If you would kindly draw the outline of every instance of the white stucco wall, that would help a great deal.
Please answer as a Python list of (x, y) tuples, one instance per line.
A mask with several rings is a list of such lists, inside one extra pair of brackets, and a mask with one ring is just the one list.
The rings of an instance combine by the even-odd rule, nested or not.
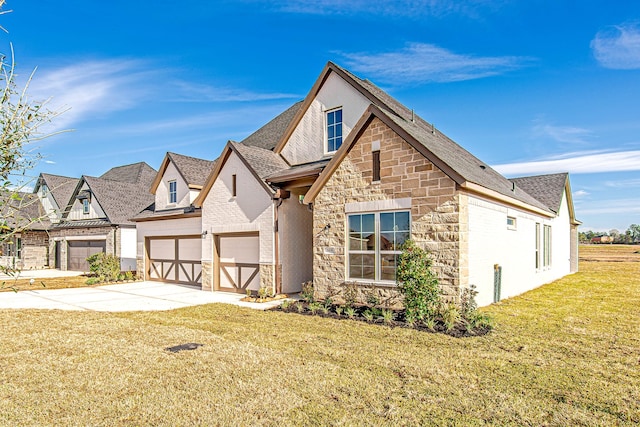
[(315, 161), (325, 157), (326, 134), (325, 111), (339, 107), (343, 108), (343, 141), (370, 104), (369, 100), (341, 78), (334, 73), (331, 73), (320, 90), (291, 136), (281, 153), (290, 164), (300, 164)]
[[(494, 265), (498, 263), (502, 268), (501, 299), (515, 296), (570, 273), (570, 236), (569, 215), (566, 200), (564, 197), (561, 211), (556, 218), (548, 218), (530, 213), (475, 196), (469, 196), (468, 214), (469, 232), (468, 258), (469, 262), (469, 284), (474, 285), (479, 293), (476, 298), (480, 307), (494, 302)], [(551, 251), (552, 259), (550, 267), (542, 267), (542, 262), (544, 225), (551, 225)], [(536, 223), (540, 223), (540, 268), (536, 270), (535, 253)], [(510, 229), (507, 225), (507, 216), (516, 218), (516, 230)]]
[(287, 293), (301, 292), (301, 283), (312, 280), (313, 276), (313, 215), (306, 205), (301, 205), (298, 201), (299, 192), (292, 191), (289, 199), (284, 200), (279, 209), (279, 223), (280, 261), (282, 265), (282, 292)]
[[(186, 207), (190, 205), (191, 201), (191, 195), (188, 186), (176, 168), (174, 164), (170, 161), (157, 188), (155, 201), (156, 211), (158, 210), (169, 209), (179, 207)], [(177, 184), (176, 199), (176, 203), (169, 203), (169, 181), (175, 180)]]
[(137, 249), (136, 236), (136, 228), (120, 228), (120, 243), (121, 265), (121, 271), (136, 271), (136, 253)]
[[(217, 234), (246, 232), (259, 232), (260, 240), (260, 263), (272, 265), (274, 261), (273, 203), (270, 196), (261, 184), (250, 172), (235, 153), (231, 153), (202, 205), (202, 230), (207, 232), (207, 236), (203, 240), (202, 261), (213, 262), (212, 234)], [(237, 197), (232, 196), (232, 174), (237, 175)]]
[[(68, 220), (79, 220), (92, 219), (105, 218), (106, 216), (103, 210), (93, 194), (91, 195), (90, 204), (90, 210), (88, 214), (83, 214), (83, 204), (81, 200), (75, 199), (71, 209), (68, 215)], [(89, 186), (85, 183), (84, 183), (80, 191), (89, 190)]]

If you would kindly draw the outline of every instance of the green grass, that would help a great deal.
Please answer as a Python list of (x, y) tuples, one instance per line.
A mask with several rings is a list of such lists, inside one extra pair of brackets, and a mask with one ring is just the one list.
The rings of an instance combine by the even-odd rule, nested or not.
[[(460, 339), (406, 329), (382, 327), (348, 320), (337, 320), (277, 312), (261, 312), (224, 305), (208, 305), (165, 312), (103, 313), (9, 310), (0, 311), (2, 366), (0, 373), (0, 425), (465, 425), (633, 425), (640, 422), (640, 280), (636, 262), (583, 262), (580, 273), (485, 309), (495, 317), (498, 327), (487, 336)], [(205, 344), (196, 350), (170, 354), (163, 348), (189, 342)]]

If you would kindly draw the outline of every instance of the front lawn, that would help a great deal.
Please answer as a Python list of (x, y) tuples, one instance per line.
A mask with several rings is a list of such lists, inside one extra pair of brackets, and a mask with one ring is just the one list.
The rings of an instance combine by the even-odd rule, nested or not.
[[(636, 262), (582, 262), (580, 273), (485, 309), (496, 319), (496, 328), (485, 337), (457, 338), (407, 329), (376, 326), (360, 322), (259, 311), (217, 304), (164, 312), (102, 313), (21, 310), (0, 310), (2, 365), (0, 372), (0, 425), (485, 425), (631, 425), (640, 423), (640, 279)], [(164, 348), (186, 343), (204, 344), (195, 350), (172, 353)]]

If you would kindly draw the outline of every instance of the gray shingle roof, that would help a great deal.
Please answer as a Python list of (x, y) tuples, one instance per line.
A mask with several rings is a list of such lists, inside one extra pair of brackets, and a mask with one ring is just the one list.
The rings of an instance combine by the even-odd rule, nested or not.
[(277, 116), (248, 137), (241, 141), (245, 145), (258, 147), (269, 150), (273, 150), (297, 112), (298, 112), (303, 102), (304, 101), (299, 101)]
[(555, 213), (559, 212), (562, 199), (568, 177), (568, 173), (553, 174), (514, 178), (509, 181), (515, 183), (517, 188), (521, 188), (541, 202)]
[(155, 201), (155, 197), (148, 190), (151, 184), (151, 180), (148, 176), (135, 183), (131, 183), (99, 178), (85, 176), (84, 178), (90, 189), (93, 195), (104, 211), (108, 219), (112, 224), (125, 225), (130, 225), (134, 223), (129, 220)]
[(232, 142), (231, 143), (234, 147), (254, 170), (259, 177), (264, 180), (265, 178), (274, 173), (289, 168), (289, 166), (280, 155), (275, 153), (269, 149), (266, 149), (254, 146), (249, 146), (242, 143)]
[(12, 198), (12, 192), (5, 192), (0, 197), (2, 200), (0, 203), (0, 217), (5, 221), (7, 226), (13, 229), (20, 228), (25, 228), (31, 230), (47, 230), (52, 226), (38, 197), (34, 193), (19, 192), (15, 193), (17, 198)]
[(187, 182), (188, 185), (203, 186), (206, 180), (214, 166), (215, 161), (211, 161), (170, 152), (166, 153)]
[(465, 180), (548, 211), (548, 207), (524, 191), (513, 191), (513, 186), (511, 182), (452, 140), (389, 95), (369, 81), (361, 79), (342, 68), (332, 63), (330, 65), (345, 73), (353, 82), (371, 95), (376, 100), (375, 104), (383, 110), (390, 112), (389, 118), (423, 145), (432, 153), (460, 175)]
[(38, 183), (34, 189), (34, 193), (42, 183), (46, 184), (50, 192), (58, 206), (59, 209), (64, 210), (66, 207), (75, 189), (79, 179), (70, 177), (41, 173)]
[(99, 177), (99, 178), (115, 181), (129, 183), (137, 183), (141, 181), (145, 181), (152, 182), (156, 175), (157, 171), (144, 162), (141, 162), (132, 164), (120, 166), (112, 168)]

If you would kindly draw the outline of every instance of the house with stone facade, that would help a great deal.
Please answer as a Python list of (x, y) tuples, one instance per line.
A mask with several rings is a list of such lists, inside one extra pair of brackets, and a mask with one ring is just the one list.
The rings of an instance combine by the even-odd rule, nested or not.
[(202, 188), (214, 165), (213, 161), (168, 152), (165, 157), (149, 189), (154, 199), (154, 203), (131, 219), (136, 224), (137, 236), (137, 267), (138, 275), (146, 280), (150, 280), (201, 286), (202, 230), (201, 216), (202, 210), (193, 206), (193, 202)]
[(352, 283), (386, 297), (396, 292), (395, 274), (401, 245), (410, 238), (430, 251), (445, 297), (457, 301), (463, 289), (473, 286), (479, 291), (478, 302), (483, 305), (524, 292), (577, 270), (577, 227), (567, 174), (508, 180), (373, 84), (330, 62), (325, 67), (306, 98), (240, 143), (229, 141), (193, 206), (202, 210), (202, 288), (240, 292), (266, 287), (282, 292), (297, 292), (303, 281), (312, 279), (318, 298), (338, 292), (343, 284)]
[(130, 219), (149, 206), (154, 202), (154, 197), (148, 191), (156, 175), (156, 171), (143, 162), (113, 168), (99, 177), (83, 176), (78, 180), (64, 207), (59, 221), (51, 226), (49, 230), (50, 251), (49, 249), (50, 265), (63, 270), (88, 271), (87, 257), (98, 252), (104, 252), (120, 257), (122, 271), (134, 271), (136, 267), (136, 226)]
[(38, 197), (32, 193), (20, 192), (14, 193), (10, 192), (3, 195), (0, 205), (0, 214), (3, 238), (0, 247), (0, 265), (16, 270), (33, 269), (41, 269), (48, 266), (48, 246), (49, 242), (47, 230), (52, 225)]

